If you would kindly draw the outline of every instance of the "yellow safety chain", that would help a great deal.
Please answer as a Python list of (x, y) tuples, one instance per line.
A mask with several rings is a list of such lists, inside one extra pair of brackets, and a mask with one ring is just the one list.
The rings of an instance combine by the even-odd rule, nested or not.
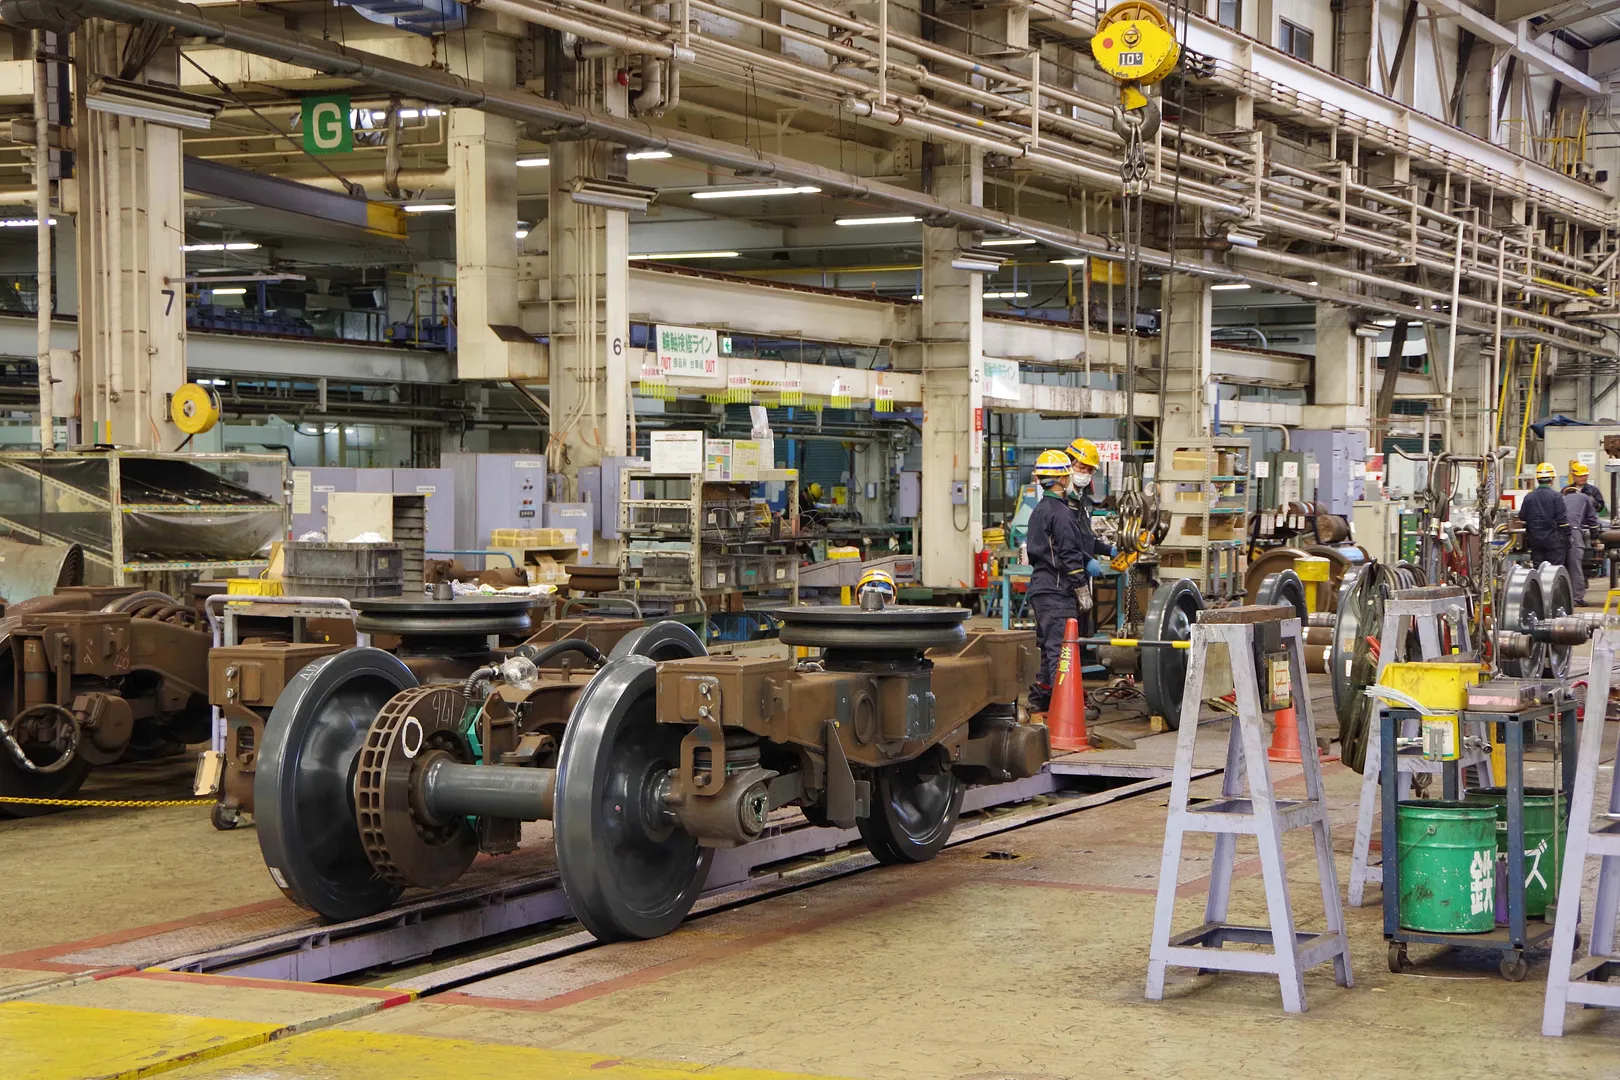
[(42, 798), (6, 797), (0, 796), (0, 804), (15, 804), (71, 807), (122, 808), (172, 807), (179, 806), (201, 806), (214, 804), (217, 800), (212, 797), (177, 800), (85, 800)]

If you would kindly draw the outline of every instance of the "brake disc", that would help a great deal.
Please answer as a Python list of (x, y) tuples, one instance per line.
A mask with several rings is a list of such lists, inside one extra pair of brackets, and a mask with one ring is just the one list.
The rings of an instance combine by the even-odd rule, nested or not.
[(360, 836), (370, 863), (382, 879), (398, 886), (434, 888), (452, 883), (465, 872), (479, 852), (475, 829), (465, 815), (437, 821), (429, 816), (415, 795), (423, 773), (438, 759), (473, 765), (477, 761), (462, 727), (468, 700), (457, 687), (420, 686), (401, 691), (387, 702), (370, 725), (354, 781), (354, 804)]

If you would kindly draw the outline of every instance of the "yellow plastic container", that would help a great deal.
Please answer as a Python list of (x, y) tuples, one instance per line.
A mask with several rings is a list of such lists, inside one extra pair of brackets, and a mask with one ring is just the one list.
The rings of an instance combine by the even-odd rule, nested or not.
[(227, 595), (238, 596), (284, 596), (283, 582), (278, 579), (256, 578), (229, 578), (227, 582)]
[(1449, 759), (1457, 757), (1461, 744), (1459, 713), (1466, 707), (1468, 687), (1480, 683), (1485, 669), (1476, 663), (1416, 662), (1392, 662), (1385, 669), (1379, 680), (1380, 684), (1402, 692), (1425, 706), (1450, 715), (1422, 715), (1423, 727), (1442, 724), (1450, 728), (1449, 745), (1453, 750), (1443, 756)]

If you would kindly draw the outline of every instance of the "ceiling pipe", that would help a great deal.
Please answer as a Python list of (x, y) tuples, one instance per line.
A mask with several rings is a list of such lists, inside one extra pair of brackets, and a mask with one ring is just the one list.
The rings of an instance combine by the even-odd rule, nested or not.
[[(89, 17), (101, 17), (132, 25), (145, 20), (234, 49), (366, 83), (427, 102), (484, 111), (543, 129), (550, 138), (599, 138), (642, 149), (667, 150), (695, 161), (730, 168), (742, 175), (757, 175), (816, 186), (831, 195), (887, 203), (914, 211), (926, 219), (949, 221), (972, 228), (1032, 238), (1064, 251), (1118, 260), (1123, 256), (1102, 239), (997, 210), (941, 200), (925, 193), (693, 134), (657, 128), (644, 121), (615, 117), (569, 106), (526, 90), (498, 88), (263, 24), (209, 12), (171, 0), (66, 0), (62, 7)], [(1261, 275), (1257, 279), (1286, 292), (1429, 322), (1449, 322), (1449, 317), (1397, 302)], [(1143, 249), (1143, 265), (1192, 275), (1230, 280), (1235, 274), (1230, 267), (1170, 260), (1164, 253)], [(675, 46), (636, 39), (636, 51), (661, 51), (671, 56)], [(1555, 320), (1537, 320), (1582, 334), (1590, 333)], [(530, 9), (511, 0), (495, 0), (514, 8)], [(1379, 278), (1372, 284), (1398, 288)]]

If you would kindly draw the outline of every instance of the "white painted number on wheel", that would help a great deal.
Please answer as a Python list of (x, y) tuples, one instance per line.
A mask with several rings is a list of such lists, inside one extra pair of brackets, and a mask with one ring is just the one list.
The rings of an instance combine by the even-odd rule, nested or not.
[(401, 748), (407, 759), (413, 759), (422, 748), (424, 737), (423, 729), (419, 721), (414, 717), (408, 717), (403, 727), (401, 738)]

